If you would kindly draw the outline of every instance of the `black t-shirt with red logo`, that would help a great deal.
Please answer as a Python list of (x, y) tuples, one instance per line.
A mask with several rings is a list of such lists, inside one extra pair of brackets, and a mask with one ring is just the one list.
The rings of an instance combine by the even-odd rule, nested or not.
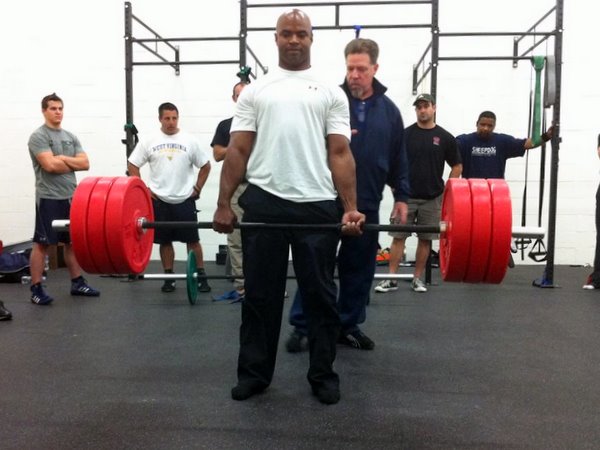
[(411, 191), (411, 198), (422, 199), (434, 199), (444, 192), (444, 184), (443, 175), (445, 162), (451, 167), (462, 162), (454, 136), (437, 124), (433, 129), (421, 129), (416, 122), (405, 130), (405, 141), (409, 166), (409, 175)]

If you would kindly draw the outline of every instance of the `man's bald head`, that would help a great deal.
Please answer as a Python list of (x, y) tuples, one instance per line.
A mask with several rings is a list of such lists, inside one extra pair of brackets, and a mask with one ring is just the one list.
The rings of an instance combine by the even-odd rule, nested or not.
[(293, 9), (285, 12), (280, 15), (277, 21), (276, 28), (277, 33), (285, 22), (291, 20), (304, 22), (307, 27), (311, 30), (311, 36), (312, 34), (312, 26), (311, 21), (308, 15), (303, 11), (299, 9)]
[(284, 69), (289, 70), (304, 70), (310, 68), (310, 49), (313, 39), (311, 21), (307, 14), (298, 9), (294, 9), (284, 13), (278, 19), (276, 28), (275, 39), (279, 52), (279, 66)]

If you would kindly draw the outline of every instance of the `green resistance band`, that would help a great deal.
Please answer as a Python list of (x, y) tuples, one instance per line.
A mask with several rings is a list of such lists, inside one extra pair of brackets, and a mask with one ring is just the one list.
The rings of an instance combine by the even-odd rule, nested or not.
[(534, 98), (534, 108), (532, 130), (532, 134), (531, 138), (534, 146), (538, 146), (542, 144), (541, 131), (541, 75), (545, 62), (545, 56), (534, 56), (532, 62), (533, 65), (536, 72), (536, 82)]

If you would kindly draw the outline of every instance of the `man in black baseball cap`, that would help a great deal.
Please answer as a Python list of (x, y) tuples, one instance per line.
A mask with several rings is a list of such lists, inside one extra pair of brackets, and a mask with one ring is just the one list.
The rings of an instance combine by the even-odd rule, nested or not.
[[(443, 172), (446, 164), (451, 168), (449, 177), (460, 177), (462, 170), (461, 161), (454, 136), (435, 123), (436, 106), (434, 97), (426, 92), (418, 95), (413, 103), (416, 115), (416, 122), (405, 129), (405, 142), (409, 166), (410, 196), (408, 200), (408, 214), (407, 223), (428, 226), (434, 225), (439, 222), (444, 188)], [(415, 267), (411, 287), (413, 291), (422, 293), (428, 290), (425, 283), (421, 280), (431, 248), (432, 240), (438, 239), (438, 235), (431, 233), (417, 233), (418, 241), (415, 257)], [(393, 239), (390, 249), (389, 272), (395, 274), (404, 253), (406, 239), (411, 233), (390, 232)], [(375, 292), (384, 293), (397, 290), (399, 285), (394, 279), (381, 281), (375, 288)], [(392, 222), (397, 223), (394, 217), (391, 217)]]
[(436, 103), (434, 98), (431, 94), (423, 93), (418, 95), (413, 103), (413, 106), (415, 106), (420, 102), (427, 102), (432, 104), (433, 106)]

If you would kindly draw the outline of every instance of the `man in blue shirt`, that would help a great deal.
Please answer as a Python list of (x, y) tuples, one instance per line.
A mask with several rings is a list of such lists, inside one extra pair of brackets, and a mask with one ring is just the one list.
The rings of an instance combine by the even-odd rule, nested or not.
[[(496, 115), (490, 111), (484, 111), (478, 116), (476, 132), (457, 136), (456, 140), (460, 151), (463, 165), (462, 178), (504, 178), (506, 161), (508, 158), (522, 157), (527, 150), (538, 146), (542, 143), (534, 143), (531, 138), (519, 139), (506, 134), (494, 133), (496, 122)], [(552, 138), (552, 126), (542, 136), (542, 141), (546, 142)]]
[[(349, 42), (345, 49), (346, 77), (342, 87), (349, 101), (352, 136), (350, 145), (356, 164), (356, 182), (358, 210), (366, 216), (366, 223), (379, 224), (379, 209), (386, 183), (392, 188), (395, 202), (390, 216), (396, 218), (398, 223), (406, 223), (408, 209), (407, 202), (409, 195), (408, 163), (404, 141), (404, 125), (399, 109), (385, 93), (387, 89), (375, 77), (378, 67), (379, 48), (377, 43), (369, 39), (356, 39)], [(337, 308), (342, 327), (338, 343), (362, 350), (372, 350), (375, 344), (358, 326), (366, 321), (366, 309), (375, 272), (378, 236), (377, 231), (365, 231), (360, 237), (343, 236), (338, 254), (339, 291)], [(290, 324), (295, 327), (285, 346), (292, 353), (307, 350), (306, 323), (300, 295), (296, 294), (290, 313)]]

